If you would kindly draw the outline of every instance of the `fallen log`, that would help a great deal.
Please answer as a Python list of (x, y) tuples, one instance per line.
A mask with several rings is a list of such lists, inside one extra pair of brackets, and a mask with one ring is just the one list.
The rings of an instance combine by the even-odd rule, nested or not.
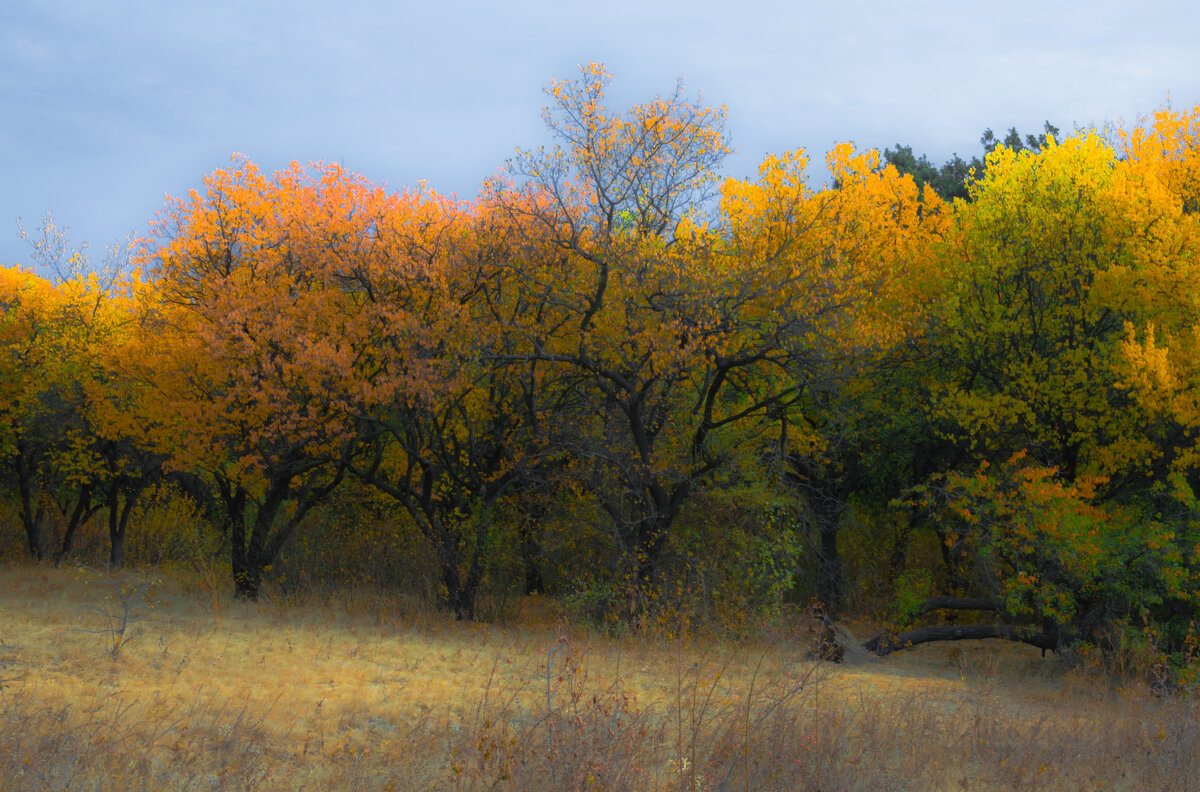
[(1046, 650), (1058, 651), (1059, 643), (1058, 636), (1050, 633), (1031, 633), (1026, 629), (1005, 625), (949, 625), (918, 628), (897, 634), (882, 632), (869, 639), (862, 645), (864, 649), (879, 657), (920, 644), (942, 641), (973, 640), (996, 638), (1024, 643)]

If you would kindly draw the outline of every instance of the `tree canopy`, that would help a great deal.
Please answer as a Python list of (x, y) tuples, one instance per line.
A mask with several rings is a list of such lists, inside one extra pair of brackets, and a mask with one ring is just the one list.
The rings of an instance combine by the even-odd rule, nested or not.
[[(239, 155), (185, 196), (170, 201), (120, 278), (69, 269), (53, 282), (16, 267), (0, 271), (0, 469), (22, 523), (24, 552), (36, 559), (70, 554), (75, 536), (103, 512), (113, 564), (121, 564), (131, 514), (151, 483), (173, 481), (201, 499), (227, 553), (236, 593), (254, 598), (296, 536), (323, 532), (314, 515), (345, 491), (420, 539), (443, 605), (461, 619), (476, 618), (479, 594), (520, 563), (527, 586), (590, 602), (623, 621), (679, 617), (681, 600), (753, 589), (762, 609), (816, 599), (827, 617), (872, 606), (892, 621), (871, 646), (881, 652), (930, 638), (992, 635), (1062, 650), (1084, 641), (1103, 645), (1117, 628), (1164, 623), (1177, 643), (1196, 614), (1200, 406), (1200, 227), (1200, 109), (1158, 112), (1145, 124), (1107, 139), (1092, 132), (983, 135), (984, 158), (935, 166), (905, 145), (879, 153), (841, 144), (827, 154), (831, 185), (811, 186), (803, 149), (765, 156), (755, 179), (722, 178), (727, 112), (688, 95), (684, 87), (622, 111), (608, 107), (606, 69), (592, 63), (547, 90), (549, 147), (523, 150), (469, 203), (425, 189), (393, 193), (336, 165), (296, 164), (270, 175)], [(914, 624), (953, 607), (973, 613), (972, 630)], [(48, 224), (44, 250), (64, 258)]]

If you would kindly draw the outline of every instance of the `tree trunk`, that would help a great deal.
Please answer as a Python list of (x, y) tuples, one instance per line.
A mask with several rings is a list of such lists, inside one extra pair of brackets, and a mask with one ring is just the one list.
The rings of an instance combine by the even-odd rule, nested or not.
[(451, 547), (446, 547), (450, 537), (444, 536), (436, 542), (442, 580), (446, 590), (444, 603), (458, 621), (472, 621), (474, 617), (477, 586), (470, 576), (464, 581), (458, 566), (458, 553)]
[(115, 523), (110, 515), (109, 535), (110, 537), (110, 553), (109, 564), (112, 569), (117, 570), (124, 568), (125, 558), (125, 528), (124, 521), (119, 519)]
[(904, 571), (907, 565), (907, 556), (911, 538), (915, 532), (915, 523), (917, 518), (914, 510), (909, 510), (904, 527), (898, 530), (893, 539), (887, 570), (887, 582), (895, 582)]
[(125, 539), (129, 520), (134, 506), (150, 479), (149, 475), (145, 475), (132, 484), (126, 494), (125, 502), (118, 507), (121, 489), (118, 483), (114, 483), (110, 489), (108, 518), (110, 545), (110, 566), (114, 569), (123, 568), (125, 561)]
[(33, 475), (30, 470), (26, 452), (22, 444), (18, 442), (18, 451), (15, 462), (20, 503), (20, 516), (25, 530), (29, 555), (35, 561), (43, 561), (46, 549), (43, 528), (45, 510), (40, 490), (34, 487)]
[(92, 485), (88, 484), (81, 487), (74, 508), (71, 513), (60, 547), (54, 559), (54, 566), (59, 566), (71, 550), (75, 536), (79, 527), (86, 523), (99, 507), (93, 507), (91, 502), (92, 490)]
[[(278, 548), (289, 533), (296, 519), (291, 520), (272, 535), (275, 519), (286, 500), (289, 492), (288, 484), (275, 482), (268, 490), (264, 499), (258, 506), (249, 536), (244, 545), (235, 538), (233, 568), (236, 597), (251, 600), (257, 599), (265, 571), (274, 559)], [(239, 521), (243, 526), (245, 521)]]
[(527, 596), (537, 594), (545, 594), (546, 586), (541, 565), (541, 546), (540, 537), (526, 539), (526, 537), (522, 535), (520, 550), (524, 575), (523, 593)]
[(247, 494), (241, 487), (234, 487), (224, 482), (219, 482), (226, 509), (225, 521), (231, 544), (231, 563), (235, 596), (240, 599), (256, 600), (261, 580), (262, 570), (256, 570), (249, 556), (247, 544), (245, 517)]
[(838, 546), (839, 517), (827, 520), (822, 519), (819, 526), (819, 550), (817, 560), (817, 598), (827, 619), (836, 620), (840, 611), (843, 581), (843, 571)]
[(838, 542), (841, 520), (849, 499), (860, 477), (857, 460), (851, 453), (845, 452), (834, 462), (820, 462), (793, 454), (786, 459), (791, 470), (787, 477), (801, 494), (810, 537), (816, 532), (816, 542), (810, 541), (817, 561), (817, 598), (825, 618), (835, 622), (840, 613), (844, 591), (844, 578)]
[(434, 546), (438, 559), (442, 583), (445, 589), (443, 604), (460, 621), (472, 621), (474, 617), (479, 575), (477, 569), (479, 549), (477, 544), (473, 562), (465, 580), (460, 569), (463, 560), (459, 542), (447, 527), (432, 500), (422, 500), (419, 510), (411, 500), (404, 503), (420, 529)]
[(543, 534), (542, 523), (546, 509), (540, 506), (525, 514), (520, 518), (517, 526), (519, 549), (524, 578), (523, 591), (524, 595), (543, 594), (546, 588), (542, 567), (542, 542)]
[(233, 570), (235, 593), (236, 598), (253, 601), (257, 599), (261, 585), (264, 568), (261, 564), (253, 563), (245, 554), (234, 553)]
[(633, 532), (634, 538), (632, 545), (632, 565), (628, 568), (632, 578), (629, 582), (629, 600), (626, 612), (621, 614), (634, 620), (652, 606), (655, 597), (659, 574), (659, 563), (667, 544), (667, 538), (671, 520), (666, 517), (654, 517), (640, 520)]

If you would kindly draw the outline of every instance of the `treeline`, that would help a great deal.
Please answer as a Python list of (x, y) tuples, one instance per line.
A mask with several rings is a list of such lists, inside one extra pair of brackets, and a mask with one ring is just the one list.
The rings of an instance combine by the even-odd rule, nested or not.
[[(1052, 648), (1113, 640), (1114, 628), (1153, 629), (1165, 644), (1182, 649), (1197, 608), (1200, 334), (1200, 110), (1162, 113), (1111, 141), (1088, 132), (994, 147), (962, 198), (948, 201), (896, 159), (839, 145), (827, 156), (834, 187), (809, 189), (802, 150), (764, 159), (757, 180), (717, 179), (726, 144), (723, 112), (676, 93), (617, 114), (604, 108), (605, 70), (593, 64), (576, 80), (552, 84), (547, 119), (558, 146), (523, 152), (469, 204), (426, 191), (391, 193), (336, 166), (299, 166), (268, 176), (242, 157), (166, 208), (136, 252), (137, 269), (122, 276), (77, 275), (52, 282), (17, 268), (1, 273), (0, 406), (4, 479), (33, 559), (66, 558), (81, 527), (106, 520), (111, 562), (119, 566), (150, 492), (185, 495), (223, 546), (237, 594), (254, 598), (288, 548), (324, 543), (324, 558), (355, 552), (365, 566), (391, 530), (419, 537), (411, 562), (432, 565), (441, 602), (459, 618), (475, 618), (479, 591), (505, 582), (575, 600), (603, 619), (683, 618), (685, 602), (716, 618), (814, 596), (829, 618), (869, 595), (886, 607), (897, 630), (954, 606), (985, 612), (994, 634)], [(336, 534), (321, 535), (331, 510), (342, 517)], [(880, 651), (918, 637), (881, 636)]]

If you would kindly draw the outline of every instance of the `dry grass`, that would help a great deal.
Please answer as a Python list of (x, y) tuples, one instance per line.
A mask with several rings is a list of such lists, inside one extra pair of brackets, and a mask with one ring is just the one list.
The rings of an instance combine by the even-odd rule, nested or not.
[[(1058, 668), (1025, 646), (922, 647), (868, 667), (845, 668), (803, 661), (803, 639), (781, 632), (749, 645), (606, 638), (556, 623), (543, 605), (526, 601), (508, 626), (462, 625), (371, 591), (303, 604), (215, 600), (193, 581), (169, 580), (132, 596), (98, 573), (0, 566), (0, 790), (661, 790), (1180, 790), (1200, 788), (1200, 754), (1194, 745), (1200, 714), (1190, 699), (1162, 700)], [(111, 615), (129, 614), (121, 641), (114, 641)]]

